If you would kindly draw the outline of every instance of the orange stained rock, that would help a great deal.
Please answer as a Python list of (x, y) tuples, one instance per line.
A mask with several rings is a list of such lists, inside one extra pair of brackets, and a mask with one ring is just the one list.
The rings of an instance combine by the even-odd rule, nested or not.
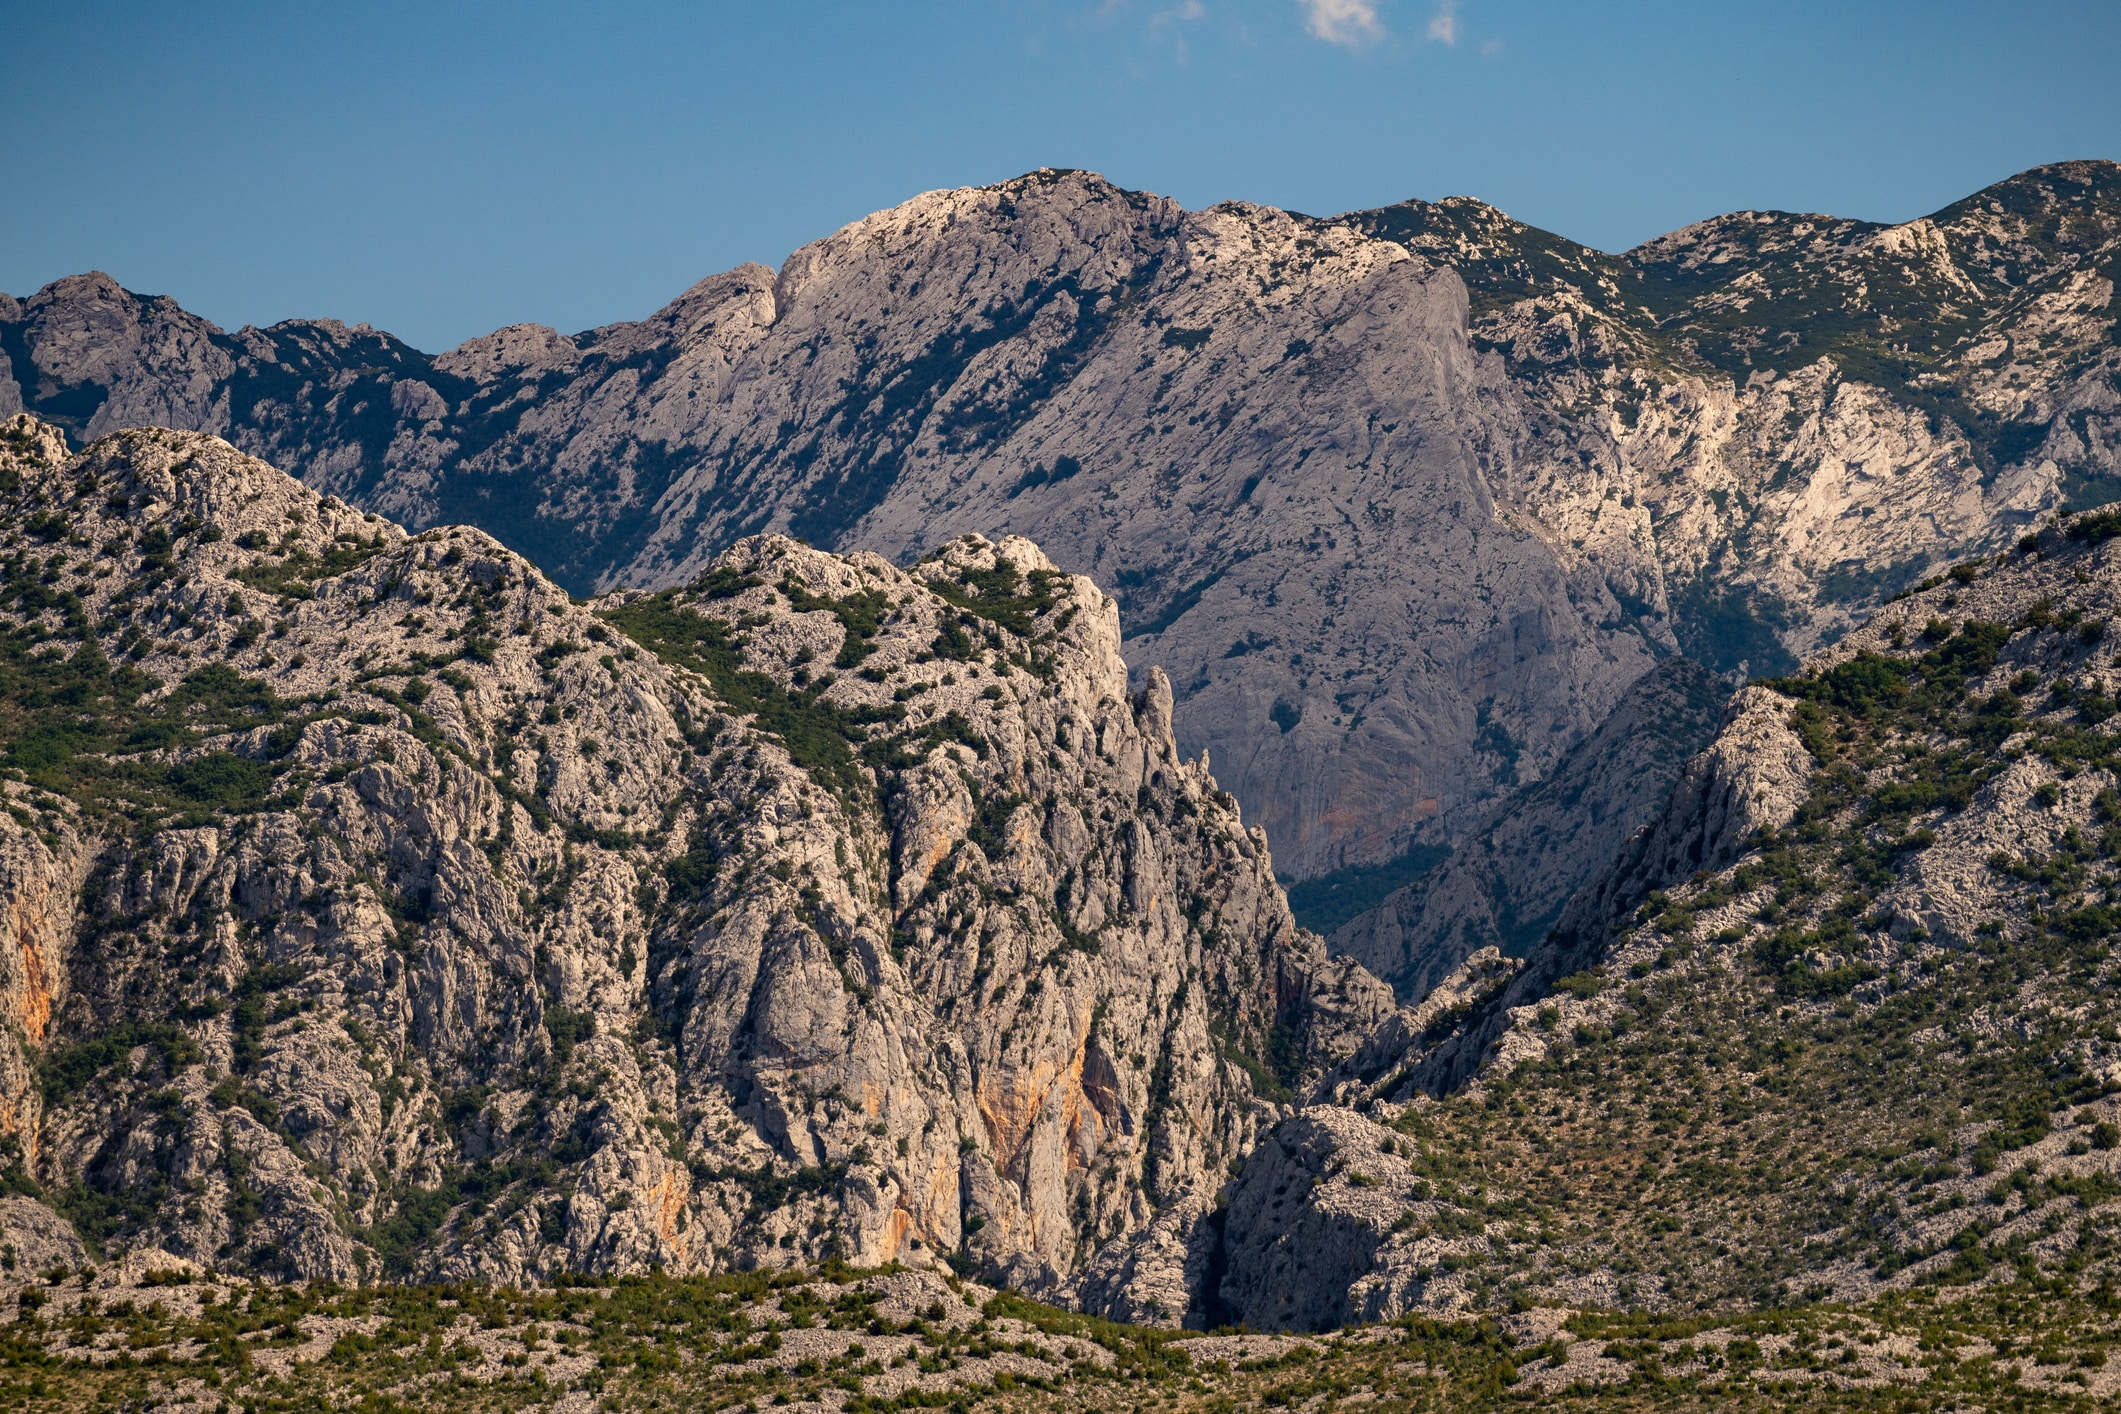
[[(1062, 1094), (1062, 1116), (1064, 1128), (1072, 1141), (1076, 1139), (1083, 1125), (1084, 1097), (1079, 1083), (1082, 1060), (1079, 1050), (1072, 1068), (1079, 1081)], [(1063, 1145), (1063, 1157), (1064, 1171), (1086, 1167), (1081, 1158), (1081, 1146), (1078, 1141)]]
[[(999, 1078), (983, 1077), (976, 1099), (993, 1141), (997, 1170), (1007, 1173), (1014, 1168), (1036, 1125), (1037, 1117), (1056, 1086), (1062, 1086), (1061, 1107), (1063, 1124), (1071, 1139), (1077, 1136), (1084, 1122), (1085, 1100), (1101, 1130), (1106, 1120), (1095, 1100), (1085, 1095), (1082, 1080), (1089, 1036), (1086, 1026), (1064, 1066), (1042, 1061), (1027, 1068), (1013, 1068)], [(1064, 1163), (1071, 1168), (1082, 1168), (1079, 1144), (1066, 1144)]]
[(30, 1045), (42, 1045), (49, 1024), (52, 1000), (45, 955), (38, 943), (38, 936), (49, 923), (48, 909), (44, 906), (49, 891), (40, 889), (34, 903), (26, 897), (18, 895), (12, 906), (22, 982), (14, 1018)]
[(958, 806), (953, 798), (948, 828), (921, 854), (917, 870), (908, 870), (908, 874), (917, 874), (924, 885), (934, 870), (965, 835), (971, 823), (970, 814)]
[(885, 1260), (895, 1260), (903, 1250), (914, 1226), (913, 1216), (902, 1207), (895, 1206), (887, 1218), (883, 1250), (879, 1255)]
[[(1043, 1060), (1027, 1067), (1013, 1067), (998, 1077), (991, 1075), (982, 1078), (976, 1099), (994, 1145), (997, 1170), (1006, 1173), (1012, 1171), (1030, 1136), (1038, 1114), (1063, 1069)], [(1079, 1075), (1080, 1048), (1072, 1064)]]
[(676, 1244), (676, 1219), (690, 1198), (689, 1187), (681, 1178), (678, 1170), (670, 1169), (657, 1182), (650, 1195), (656, 1204), (658, 1234), (666, 1242)]

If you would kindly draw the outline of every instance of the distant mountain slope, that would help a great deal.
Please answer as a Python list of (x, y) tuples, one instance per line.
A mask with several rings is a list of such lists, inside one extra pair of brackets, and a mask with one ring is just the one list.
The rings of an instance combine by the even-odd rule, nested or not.
[[(1186, 1249), (1225, 1174), (1289, 1094), (1344, 1058), (1391, 1003), (1387, 989), (1292, 925), (1260, 834), (1171, 739), (1171, 692), (1160, 671), (1130, 697), (1114, 601), (1051, 566), (1029, 542), (964, 539), (905, 571), (871, 554), (841, 559), (776, 536), (743, 540), (685, 589), (578, 603), (478, 530), (406, 533), (201, 434), (147, 430), (114, 435), (69, 458), (53, 429), (17, 416), (0, 433), (0, 1009), (0, 1184), (40, 1196), (111, 1253), (155, 1247), (223, 1269), (330, 1279), (437, 1274), (515, 1284), (555, 1272), (719, 1271), (826, 1259), (961, 1265), (1116, 1314), (1176, 1319), (1187, 1307)], [(0, 1247), (35, 1252), (44, 1230), (15, 1208), (0, 1209)]]
[(1676, 650), (1718, 670), (1778, 671), (1856, 624), (1879, 599), (1954, 556), (2001, 547), (2039, 512), (2121, 489), (2113, 299), (2117, 170), (2109, 163), (2042, 167), (1905, 227), (1750, 212), (1714, 219), (1618, 257), (1591, 252), (1463, 198), (1318, 220), (1236, 203), (1196, 213), (1083, 173), (1041, 172), (989, 188), (927, 194), (795, 252), (778, 272), (752, 265), (705, 280), (649, 319), (568, 336), (520, 325), (431, 357), (367, 328), (310, 320), (232, 333), (88, 275), (0, 307), (0, 411), (20, 403), (84, 436), (156, 420), (217, 432), (329, 492), (415, 525), (478, 523), (576, 590), (680, 583), (742, 535), (773, 529), (905, 561), (963, 531), (1034, 534), (1060, 564), (1112, 583), (1128, 611), (1131, 657), (1172, 668), (1186, 749), (1206, 748), (1293, 878), (1373, 865), (1458, 840), (1601, 724), (1630, 682)]
[(1689, 758), (1713, 739), (1728, 687), (1687, 659), (1674, 658), (1637, 681), (1605, 723), (1561, 761), (1551, 776), (1522, 792), (1497, 820), (1460, 846), (1444, 863), (1331, 934), (1328, 944), (1392, 983), (1403, 1001), (1418, 1001), (1482, 947), (1520, 958), (1540, 941), (1578, 889), (1591, 884), (1611, 866), (1627, 839), (1659, 815)]
[[(1992, 525), (2064, 502), (2084, 507), (2121, 497), (2121, 364), (2115, 293), (2121, 278), (2121, 165), (2069, 161), (2030, 170), (1922, 219), (1896, 226), (1777, 212), (1742, 212), (1701, 222), (1615, 257), (1589, 251), (1465, 198), (1390, 207), (1341, 219), (1463, 273), (1473, 293), (1473, 338), (1505, 355), (1514, 380), (1566, 424), (1603, 426), (1629, 474), (1617, 490), (1647, 505), (1681, 644), (1704, 663), (1772, 671), (1845, 631), (1874, 604), (1957, 552), (2000, 546)], [(1583, 477), (1551, 477), (1520, 492), (1552, 528), (1591, 543), (1611, 532), (1610, 486)]]

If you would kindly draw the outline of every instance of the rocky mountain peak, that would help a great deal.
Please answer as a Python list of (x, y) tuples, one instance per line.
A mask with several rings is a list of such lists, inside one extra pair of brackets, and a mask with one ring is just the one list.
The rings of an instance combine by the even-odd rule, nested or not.
[(650, 317), (569, 336), (517, 327), (432, 358), (380, 334), (312, 320), (228, 335), (164, 302), (134, 300), (121, 320), (0, 318), (0, 413), (30, 408), (82, 441), (131, 424), (180, 425), (218, 433), (350, 503), (416, 527), (477, 523), (576, 593), (685, 584), (743, 537), (773, 532), (909, 564), (960, 533), (1032, 534), (1068, 572), (1093, 574), (1124, 606), (1132, 670), (1167, 668), (1184, 749), (1213, 756), (1292, 878), (1399, 869), (1477, 834), (1602, 724), (1644, 672), (1677, 651), (1720, 673), (1781, 671), (1953, 557), (2002, 548), (2038, 515), (2116, 492), (2108, 168), (2060, 164), (1901, 228), (1768, 212), (1716, 219), (1623, 255), (1605, 255), (1461, 197), (1318, 220), (1236, 202), (1199, 214), (1084, 172), (1042, 171), (993, 186), (925, 194), (802, 248), (776, 272), (756, 265), (708, 278)]
[(822, 1257), (970, 1264), (1122, 1313), (1167, 1300), (1220, 1179), (1295, 1086), (1331, 1067), (1390, 1006), (1388, 990), (1291, 923), (1262, 838), (1171, 737), (1171, 690), (1159, 673), (1130, 695), (1115, 602), (1022, 539), (962, 538), (908, 569), (871, 554), (840, 558), (776, 535), (745, 538), (685, 588), (577, 603), (488, 535), (457, 527), (409, 535), (203, 435), (146, 429), (65, 456), (55, 430), (19, 416), (5, 429), (4, 770), (0, 860), (10, 898), (39, 902), (0, 964), (0, 995), (18, 1020), (0, 1056), (11, 1161), (99, 1242), (308, 1277), (427, 1272), (515, 1281), (554, 1271), (711, 1270)]

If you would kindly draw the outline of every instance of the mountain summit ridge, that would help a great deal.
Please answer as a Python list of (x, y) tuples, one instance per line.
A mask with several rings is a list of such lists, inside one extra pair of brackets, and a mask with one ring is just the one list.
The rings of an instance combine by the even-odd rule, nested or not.
[(2040, 514), (2121, 492), (2112, 298), (2116, 175), (2111, 163), (2038, 167), (1918, 221), (1887, 228), (1771, 213), (1715, 218), (1610, 257), (1459, 198), (1314, 219), (1240, 202), (1195, 212), (1082, 172), (1042, 171), (990, 187), (926, 193), (764, 265), (707, 277), (650, 318), (565, 336), (520, 325), (431, 358), (370, 330), (298, 321), (228, 336), (163, 304), (61, 282), (0, 318), (1, 393), (84, 434), (153, 419), (221, 433), (330, 492), (412, 524), (479, 523), (576, 590), (678, 583), (740, 536), (773, 528), (906, 561), (963, 530), (1034, 534), (1060, 564), (1110, 583), (1128, 610), (1131, 656), (1170, 667), (1186, 750), (1209, 749), (1292, 879), (1417, 857), (1475, 834), (1603, 723), (1633, 681), (1676, 651), (1720, 672), (1775, 672), (1852, 629), (1879, 601), (1960, 556), (2000, 548)]

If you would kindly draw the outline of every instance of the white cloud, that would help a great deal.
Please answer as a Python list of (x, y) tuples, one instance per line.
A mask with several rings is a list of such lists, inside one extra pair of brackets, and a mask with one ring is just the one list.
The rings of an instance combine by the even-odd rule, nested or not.
[(1375, 0), (1298, 0), (1304, 13), (1307, 32), (1320, 40), (1353, 48), (1383, 38), (1384, 30), (1379, 18)]
[(1456, 13), (1456, 0), (1443, 0), (1428, 23), (1426, 33), (1428, 39), (1454, 47), (1461, 33)]
[(1190, 62), (1190, 49), (1182, 25), (1202, 20), (1207, 13), (1203, 0), (1180, 0), (1177, 4), (1153, 14), (1150, 20), (1150, 31), (1153, 35), (1170, 37), (1173, 41), (1175, 57), (1182, 64)]

